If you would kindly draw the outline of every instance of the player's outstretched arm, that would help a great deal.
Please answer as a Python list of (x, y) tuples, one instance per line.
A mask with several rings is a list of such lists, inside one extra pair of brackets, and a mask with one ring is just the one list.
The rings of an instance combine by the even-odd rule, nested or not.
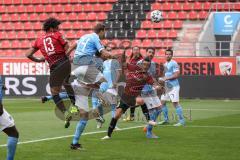
[(67, 48), (69, 49), (66, 49), (66, 55), (69, 56), (73, 50), (75, 50), (77, 46), (77, 42), (74, 43), (74, 44)]
[(33, 55), (39, 50), (37, 49), (32, 47), (32, 48), (29, 49), (25, 55), (26, 55), (26, 57), (35, 62), (45, 62), (45, 58), (43, 57), (38, 58)]

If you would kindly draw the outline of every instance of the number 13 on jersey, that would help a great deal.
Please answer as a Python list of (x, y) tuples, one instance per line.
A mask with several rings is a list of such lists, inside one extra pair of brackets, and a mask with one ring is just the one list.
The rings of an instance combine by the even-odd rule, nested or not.
[(50, 55), (55, 54), (55, 49), (51, 38), (49, 37), (45, 37), (47, 38), (43, 39), (44, 47), (47, 54)]

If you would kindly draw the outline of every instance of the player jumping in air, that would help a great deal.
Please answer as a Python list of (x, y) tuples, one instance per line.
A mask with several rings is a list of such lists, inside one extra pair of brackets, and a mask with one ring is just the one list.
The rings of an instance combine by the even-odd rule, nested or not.
[(0, 77), (0, 131), (2, 131), (7, 134), (8, 138), (7, 145), (7, 156), (6, 160), (13, 160), (14, 158), (17, 145), (19, 136), (19, 134), (16, 128), (14, 123), (14, 119), (12, 117), (3, 107), (2, 101), (3, 95), (2, 93), (5, 88), (2, 82), (1, 75)]
[(107, 136), (106, 136), (101, 139), (107, 139), (111, 138), (112, 133), (115, 128), (116, 125), (118, 120), (121, 116), (124, 112), (125, 113), (129, 106), (135, 106), (136, 102), (136, 97), (140, 96), (142, 90), (145, 84), (155, 85), (154, 86), (154, 88), (158, 89), (158, 85), (156, 84), (155, 83), (153, 79), (147, 72), (150, 66), (150, 59), (147, 57), (146, 57), (141, 64), (137, 65), (126, 64), (129, 71), (129, 75), (126, 78), (126, 87), (125, 87), (123, 95), (121, 97), (119, 106), (117, 108), (116, 113), (114, 118), (112, 118), (109, 126)]
[[(43, 30), (46, 32), (38, 38), (37, 39), (31, 48), (27, 51), (26, 56), (30, 59), (35, 62), (45, 62), (45, 59), (48, 63), (50, 68), (50, 78), (49, 80), (51, 93), (53, 97), (53, 99), (56, 105), (61, 112), (65, 114), (65, 127), (66, 129), (69, 125), (69, 119), (71, 119), (71, 114), (69, 110), (66, 110), (65, 106), (59, 94), (63, 84), (68, 94), (68, 96), (71, 100), (73, 104), (75, 103), (75, 99), (73, 90), (71, 86), (68, 81), (71, 71), (71, 64), (69, 60), (68, 54), (66, 54), (66, 50), (70, 47), (69, 46), (67, 41), (59, 31), (59, 25), (61, 24), (60, 21), (54, 18), (48, 18), (43, 24)], [(40, 50), (44, 57), (38, 58), (33, 55), (39, 50)]]
[(171, 49), (167, 49), (165, 52), (166, 62), (164, 65), (165, 69), (165, 75), (162, 79), (161, 77), (160, 80), (164, 81), (166, 85), (166, 92), (161, 97), (162, 109), (164, 117), (164, 121), (159, 123), (161, 124), (165, 124), (169, 122), (168, 115), (168, 109), (166, 103), (166, 101), (172, 100), (171, 101), (176, 110), (176, 113), (178, 117), (178, 123), (173, 126), (181, 126), (185, 125), (185, 120), (183, 115), (183, 111), (181, 106), (179, 103), (179, 98), (180, 86), (178, 80), (178, 78), (180, 74), (179, 67), (176, 61), (172, 60), (173, 55), (173, 51)]

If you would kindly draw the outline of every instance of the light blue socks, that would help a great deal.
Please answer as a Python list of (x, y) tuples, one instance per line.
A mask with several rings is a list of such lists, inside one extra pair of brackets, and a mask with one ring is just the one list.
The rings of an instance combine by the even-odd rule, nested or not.
[(8, 150), (7, 155), (7, 160), (13, 160), (14, 158), (17, 145), (18, 141), (18, 138), (12, 137), (8, 137), (7, 148), (7, 152)]
[(83, 119), (81, 119), (78, 123), (76, 127), (75, 135), (74, 135), (73, 139), (72, 144), (77, 144), (78, 143), (81, 136), (86, 126), (87, 122), (87, 120)]

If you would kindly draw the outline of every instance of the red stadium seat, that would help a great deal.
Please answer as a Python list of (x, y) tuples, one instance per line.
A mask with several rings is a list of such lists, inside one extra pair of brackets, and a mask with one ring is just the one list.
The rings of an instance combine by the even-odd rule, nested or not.
[(21, 42), (21, 46), (19, 47), (24, 48), (29, 48), (33, 45), (32, 44), (29, 40), (24, 40), (22, 41)]
[(33, 29), (36, 30), (41, 30), (42, 28), (42, 23), (40, 22), (37, 22), (33, 23)]
[(212, 3), (208, 2), (204, 2), (203, 5), (203, 9), (209, 11), (211, 8)]
[(152, 27), (155, 29), (159, 29), (163, 28), (163, 21), (161, 21), (157, 23), (154, 23)]
[(190, 11), (192, 8), (192, 3), (185, 2), (185, 4), (184, 2), (182, 7), (184, 8), (181, 8), (185, 11)]
[[(144, 39), (142, 42), (142, 46), (145, 48), (153, 46), (152, 45), (152, 40), (148, 39)], [(141, 53), (142, 53), (142, 52), (141, 51)]]
[(193, 7), (194, 10), (202, 10), (203, 6), (202, 8), (202, 3), (197, 1), (198, 2), (194, 2)]
[(3, 40), (1, 43), (1, 48), (7, 49), (5, 48), (11, 48), (11, 42), (7, 40)]
[(27, 32), (27, 35), (28, 39), (35, 39), (36, 37), (36, 32), (34, 31), (31, 31)]
[(49, 4), (45, 6), (45, 12), (50, 13), (54, 12), (54, 6), (50, 4)]
[(157, 48), (161, 48), (163, 44), (162, 40), (158, 39), (154, 39), (153, 42), (153, 46)]
[(10, 0), (2, 0), (1, 3), (2, 4), (8, 5), (12, 4), (12, 1)]
[(174, 19), (177, 19), (177, 13), (173, 11), (172, 11), (168, 13), (168, 19), (172, 19), (170, 20)]
[(92, 21), (96, 20), (97, 16), (98, 15), (94, 12), (90, 12), (92, 13), (88, 13), (87, 20)]
[(234, 6), (234, 9), (240, 11), (240, 3), (236, 3)]
[(88, 12), (94, 11), (93, 10), (93, 8), (91, 4), (84, 4), (86, 5), (82, 5), (83, 9), (83, 11)]
[(28, 13), (34, 13), (35, 11), (35, 6), (33, 5), (29, 5), (25, 6), (25, 11)]
[(106, 5), (105, 3), (103, 8), (102, 6), (102, 11), (108, 12), (108, 11), (112, 10), (112, 4), (107, 3)]
[(169, 2), (162, 4), (162, 10), (165, 11), (170, 11), (171, 9), (171, 3), (167, 3)]
[(137, 39), (134, 39), (132, 42), (132, 46), (141, 46), (141, 40)]
[(74, 10), (73, 11), (73, 6), (70, 4), (66, 4), (68, 5), (64, 5), (64, 12), (73, 12)]
[(189, 13), (189, 19), (192, 20), (197, 20), (198, 19), (198, 15), (197, 12), (193, 11), (192, 11), (190, 12)]
[(17, 31), (17, 38), (20, 39), (26, 39), (27, 38), (27, 34), (23, 31), (19, 31), (18, 33)]
[(39, 21), (39, 15), (35, 13), (31, 13), (33, 14), (29, 14), (29, 21)]
[[(73, 12), (68, 15), (68, 19), (69, 21), (73, 21), (78, 20), (78, 17), (79, 15)], [(86, 17), (85, 18), (86, 20)]]
[[(21, 45), (20, 41), (16, 40), (12, 41), (12, 48), (16, 49), (21, 48)], [(13, 52), (14, 52), (14, 51), (13, 50)]]
[(8, 22), (6, 23), (5, 24), (5, 30), (9, 31), (10, 30), (14, 30), (14, 23)]
[(180, 11), (182, 9), (182, 5), (180, 3), (176, 2), (177, 3), (173, 3), (172, 6), (172, 10), (176, 11)]
[(180, 11), (179, 13), (178, 11), (178, 19), (182, 20), (186, 20), (188, 18), (188, 14), (184, 11)]
[(27, 30), (32, 30), (33, 28), (33, 24), (31, 22), (28, 22), (24, 23), (24, 29)]
[(174, 38), (173, 39), (177, 38), (177, 31), (175, 30), (171, 30), (168, 34), (169, 39), (170, 38)]
[(61, 27), (62, 29), (67, 30), (72, 29), (72, 23), (68, 21), (63, 23), (62, 22)]
[(74, 23), (73, 21), (72, 28), (73, 29), (79, 30), (81, 27), (82, 26), (80, 22), (79, 21), (75, 21)]
[(41, 4), (42, 3), (41, 0), (32, 0), (32, 4), (36, 5), (37, 4)]
[(151, 6), (152, 10), (162, 10), (162, 4), (158, 3), (156, 3), (152, 4), (152, 8)]
[(75, 32), (71, 30), (71, 31), (66, 32), (66, 35), (67, 39), (73, 39), (77, 38), (76, 32)]
[(58, 18), (62, 21), (64, 21), (68, 20), (68, 15), (64, 12), (58, 14)]
[(15, 5), (20, 5), (21, 4), (21, 0), (14, 0), (12, 2), (10, 1), (7, 2), (14, 4)]
[(166, 30), (160, 30), (158, 33), (158, 37), (161, 38), (166, 38), (168, 36)]
[(25, 56), (24, 52), (25, 53), (24, 51), (20, 49), (17, 49), (13, 51), (15, 54), (15, 56), (20, 57), (24, 57)]
[(36, 5), (35, 8), (35, 12), (38, 13), (43, 13), (44, 11), (44, 7), (45, 9), (44, 5), (40, 4), (38, 5)]
[(6, 21), (10, 21), (10, 17), (9, 14), (2, 14), (1, 17), (1, 21), (6, 22)]
[(82, 12), (83, 10), (82, 4), (75, 4), (77, 5), (73, 5), (73, 11), (76, 12)]
[(4, 8), (1, 7), (0, 9), (2, 9), (4, 10), (0, 12), (5, 13), (3, 11), (7, 12), (8, 13), (15, 13), (16, 11), (16, 7), (13, 5), (9, 5), (11, 6), (4, 6)]
[(183, 22), (179, 20), (175, 20), (177, 21), (174, 21), (173, 28), (176, 29), (181, 29), (183, 24)]
[(22, 4), (27, 5), (27, 4), (31, 4), (32, 3), (31, 0), (22, 0)]
[(50, 2), (53, 4), (57, 4), (61, 1), (59, 0), (51, 0)]
[(165, 39), (163, 42), (163, 47), (166, 48), (172, 48), (173, 46), (173, 41), (170, 39)]
[(164, 56), (165, 54), (165, 49), (161, 49), (157, 51), (155, 55), (158, 56)]
[(40, 13), (42, 14), (39, 14), (39, 19), (40, 21), (44, 21), (48, 18), (48, 14), (44, 13)]
[(5, 30), (5, 23), (0, 22), (0, 31)]
[(23, 23), (19, 22), (15, 22), (17, 23), (14, 23), (14, 29), (17, 30), (23, 30), (24, 28)]
[(10, 19), (12, 22), (20, 21), (19, 20), (19, 14), (18, 14), (14, 13), (16, 14), (11, 14)]
[(200, 20), (203, 20), (207, 18), (208, 16), (208, 12), (206, 11), (202, 11), (198, 13), (200, 14), (198, 16)]
[(146, 31), (147, 30), (141, 30), (137, 31), (136, 37), (139, 38), (145, 38), (147, 34)]
[(58, 4), (53, 6), (54, 8), (54, 12), (58, 12), (56, 13), (60, 12), (64, 12), (64, 6), (60, 5), (62, 4)]
[(157, 36), (157, 30), (149, 30), (147, 34), (147, 37), (150, 38), (157, 38), (158, 34)]
[(141, 28), (146, 29), (152, 28), (153, 27), (153, 23), (150, 21), (143, 21), (141, 25)]
[(172, 27), (172, 21), (167, 20), (163, 22), (163, 28), (166, 29), (171, 29)]
[(9, 31), (11, 32), (7, 32), (7, 38), (10, 39), (16, 39), (16, 32), (14, 31)]
[(88, 21), (84, 21), (86, 22), (82, 22), (82, 29), (89, 30), (87, 29), (92, 29), (92, 23)]
[(0, 37), (1, 41), (2, 39), (6, 39), (7, 36), (6, 31), (1, 31), (0, 33)]
[(22, 13), (24, 14), (20, 14), (20, 21), (28, 21), (29, 19), (28, 20), (29, 17), (27, 13)]
[(94, 4), (92, 5), (93, 7), (93, 11), (95, 12), (99, 12), (103, 11), (103, 5), (105, 4), (96, 3), (98, 4)]
[(97, 20), (102, 21), (108, 18), (107, 17), (107, 16), (105, 12), (101, 12), (97, 14)]
[(86, 19), (87, 14), (83, 12), (79, 13), (77, 18), (78, 20), (83, 21)]
[(7, 12), (6, 10), (7, 10), (6, 6), (2, 5), (0, 5), (0, 12), (1, 14)]

